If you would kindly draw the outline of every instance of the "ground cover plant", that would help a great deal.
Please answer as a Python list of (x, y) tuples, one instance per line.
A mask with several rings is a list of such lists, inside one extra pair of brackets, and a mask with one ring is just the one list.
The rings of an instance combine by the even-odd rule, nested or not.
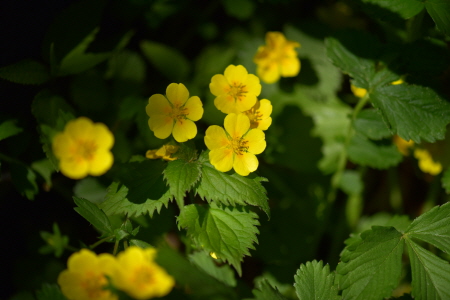
[(5, 283), (0, 298), (16, 300), (115, 299), (450, 299), (450, 134), (447, 129), (450, 119), (450, 3), (439, 0), (258, 1), (250, 0), (193, 1), (83, 0), (35, 2), (5, 1), (0, 6), (5, 42), (0, 55), (0, 190)]

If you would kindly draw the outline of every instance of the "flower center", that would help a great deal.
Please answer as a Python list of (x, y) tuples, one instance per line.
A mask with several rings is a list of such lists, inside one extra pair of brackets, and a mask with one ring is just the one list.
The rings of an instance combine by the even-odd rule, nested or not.
[(145, 265), (138, 268), (135, 270), (134, 275), (133, 281), (135, 282), (137, 287), (142, 289), (143, 288), (153, 283), (153, 279), (154, 275), (151, 266)]
[(80, 159), (88, 160), (92, 160), (96, 151), (98, 147), (97, 143), (95, 141), (91, 140), (78, 140), (76, 143), (76, 148), (75, 146), (72, 150), (74, 155)]
[(249, 110), (244, 112), (248, 117), (250, 121), (250, 128), (257, 128), (259, 123), (262, 119), (263, 115), (259, 110), (254, 107)]
[(243, 85), (239, 83), (233, 83), (230, 87), (228, 94), (232, 97), (233, 97), (235, 101), (240, 100), (241, 100), (242, 97), (245, 97), (245, 94), (249, 92), (245, 89), (247, 85)]
[(248, 147), (249, 149), (248, 142), (248, 141), (244, 139), (242, 137), (240, 138), (234, 138), (231, 142), (232, 147), (235, 154), (239, 155), (243, 155), (243, 154), (248, 152)]
[(174, 119), (181, 120), (179, 121), (186, 119), (188, 114), (188, 109), (183, 106), (175, 105), (172, 110), (170, 114), (170, 118), (171, 117)]
[(85, 280), (81, 282), (81, 284), (89, 298), (90, 299), (99, 299), (105, 295), (107, 293), (110, 291), (102, 289), (107, 285), (107, 280), (104, 275), (100, 274), (97, 274), (93, 272), (90, 272), (86, 274), (86, 278)]

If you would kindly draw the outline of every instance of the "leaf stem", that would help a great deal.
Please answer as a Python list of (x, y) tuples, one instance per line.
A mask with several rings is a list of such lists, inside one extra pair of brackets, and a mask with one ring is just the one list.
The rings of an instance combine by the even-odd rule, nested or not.
[(347, 134), (345, 138), (344, 145), (343, 149), (338, 159), (338, 165), (337, 169), (333, 175), (331, 179), (331, 189), (329, 193), (327, 198), (329, 203), (333, 203), (335, 201), (338, 188), (340, 184), (342, 176), (345, 170), (346, 162), (347, 162), (348, 154), (347, 150), (353, 136), (354, 132), (354, 122), (357, 116), (361, 110), (367, 103), (369, 99), (369, 92), (367, 92), (365, 96), (360, 99), (355, 107), (352, 112), (349, 126)]
[(106, 237), (89, 246), (89, 250), (90, 248), (91, 250), (98, 246), (99, 245), (107, 241), (112, 238), (114, 238), (114, 236), (110, 236)]

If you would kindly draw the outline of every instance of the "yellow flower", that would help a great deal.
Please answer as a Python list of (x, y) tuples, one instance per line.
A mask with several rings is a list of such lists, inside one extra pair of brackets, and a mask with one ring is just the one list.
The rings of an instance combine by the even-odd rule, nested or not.
[(357, 87), (352, 84), (351, 85), (350, 87), (352, 92), (356, 97), (361, 98), (362, 98), (367, 94), (367, 90), (366, 89)]
[(172, 161), (177, 159), (177, 157), (172, 157), (172, 154), (176, 153), (178, 151), (179, 147), (180, 146), (175, 145), (168, 144), (161, 146), (161, 148), (153, 150), (148, 150), (146, 153), (146, 157), (149, 159), (156, 159), (161, 158), (167, 161)]
[(270, 126), (272, 122), (272, 118), (270, 117), (272, 110), (272, 106), (270, 101), (266, 99), (262, 99), (257, 101), (255, 105), (249, 110), (244, 112), (248, 116), (250, 120), (250, 128), (257, 128), (263, 130), (267, 130)]
[(234, 65), (229, 65), (225, 70), (224, 75), (220, 74), (217, 74), (212, 77), (210, 85), (209, 85), (211, 93), (216, 97), (214, 101), (216, 108), (226, 114), (235, 113), (240, 113), (250, 109), (254, 106), (261, 91), (261, 86), (259, 78), (252, 74), (248, 74), (247, 70), (241, 65), (236, 66)]
[(391, 85), (399, 85), (404, 83), (404, 82), (403, 78), (401, 78), (395, 81), (391, 82)]
[(108, 280), (105, 275), (110, 276), (113, 274), (116, 263), (114, 256), (107, 254), (101, 254), (97, 256), (94, 252), (83, 248), (82, 250), (71, 255), (68, 260), (68, 268), (60, 273), (57, 280), (63, 294), (70, 300), (116, 300), (119, 298), (109, 290), (104, 289), (108, 284)]
[(66, 176), (73, 179), (81, 179), (88, 175), (98, 176), (103, 174), (110, 169), (113, 163), (113, 156), (110, 150), (114, 143), (114, 137), (107, 127), (101, 123), (93, 123), (90, 119), (83, 117), (67, 122), (63, 132), (57, 134), (53, 140), (53, 152), (59, 160), (59, 167), (62, 173)]
[(146, 108), (147, 115), (150, 117), (148, 123), (150, 128), (154, 133), (157, 138), (164, 139), (173, 134), (174, 139), (178, 142), (184, 142), (195, 137), (197, 133), (197, 127), (193, 121), (198, 121), (202, 116), (204, 111), (201, 101), (198, 96), (193, 96), (189, 98), (189, 93), (186, 87), (181, 83), (171, 83), (166, 90), (166, 96), (159, 94), (152, 95)]
[(407, 156), (409, 155), (409, 149), (414, 146), (414, 141), (411, 140), (407, 141), (396, 135), (395, 135), (393, 139), (394, 144), (398, 147), (397, 148), (402, 155)]
[(117, 268), (112, 277), (114, 285), (119, 289), (125, 292), (135, 299), (147, 299), (155, 297), (161, 297), (167, 295), (172, 289), (175, 283), (174, 279), (166, 273), (167, 272), (153, 261), (156, 255), (156, 250), (152, 248), (143, 249), (135, 246), (131, 246), (124, 251), (118, 254), (117, 259)]
[(251, 172), (255, 171), (258, 166), (258, 161), (255, 155), (263, 152), (266, 146), (265, 136), (262, 130), (258, 129), (250, 129), (250, 119), (244, 114), (230, 114), (225, 117), (224, 125), (225, 131), (222, 127), (214, 125), (209, 127), (206, 131), (205, 138), (205, 145), (210, 149), (209, 158), (212, 165), (218, 170), (222, 172), (227, 172), (233, 168), (239, 175), (246, 176)]
[(299, 72), (301, 66), (295, 48), (300, 47), (300, 44), (296, 42), (286, 40), (285, 36), (280, 32), (267, 32), (266, 37), (266, 45), (259, 47), (253, 61), (257, 64), (257, 74), (261, 79), (263, 81), (267, 83), (273, 83), (279, 80), (280, 77), (295, 77)]
[(435, 162), (428, 151), (424, 149), (416, 149), (415, 148), (414, 155), (419, 161), (419, 167), (423, 172), (428, 173), (432, 175), (436, 175), (442, 172), (442, 166), (439, 162)]

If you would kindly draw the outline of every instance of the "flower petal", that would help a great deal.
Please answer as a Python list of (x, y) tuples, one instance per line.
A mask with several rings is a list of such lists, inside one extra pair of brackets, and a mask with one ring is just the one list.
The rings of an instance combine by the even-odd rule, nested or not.
[(95, 123), (93, 127), (93, 134), (95, 138), (95, 141), (99, 148), (108, 150), (111, 149), (114, 144), (114, 137), (113, 135), (105, 124), (101, 123)]
[(74, 146), (74, 140), (67, 134), (61, 133), (59, 133), (53, 137), (52, 147), (54, 155), (59, 159), (61, 159), (66, 158), (71, 156), (71, 150)]
[(248, 117), (244, 114), (230, 114), (225, 117), (224, 124), (225, 129), (228, 133), (232, 139), (238, 139), (242, 137), (248, 130), (250, 127), (250, 121)]
[(224, 70), (224, 75), (230, 85), (236, 85), (238, 86), (242, 84), (245, 84), (247, 80), (248, 72), (244, 66), (240, 65), (236, 66), (234, 65), (230, 65)]
[(89, 119), (85, 117), (80, 117), (76, 119), (69, 121), (66, 125), (64, 131), (66, 133), (70, 136), (75, 139), (87, 139), (92, 138), (93, 122)]
[(197, 121), (202, 118), (204, 110), (203, 107), (202, 103), (199, 97), (198, 96), (194, 96), (190, 98), (189, 98), (184, 106), (187, 110), (187, 116), (190, 120), (195, 121)]
[(300, 63), (299, 59), (295, 57), (296, 58), (286, 58), (281, 60), (281, 76), (286, 77), (292, 77), (297, 76), (300, 70)]
[(261, 80), (269, 84), (276, 82), (280, 79), (280, 69), (276, 62), (271, 62), (267, 63), (258, 65), (257, 69), (257, 73)]
[(208, 149), (212, 150), (224, 147), (230, 145), (230, 141), (227, 136), (224, 129), (222, 127), (215, 125), (213, 125), (208, 127), (206, 131), (204, 139), (205, 143), (208, 148)]
[(96, 266), (97, 260), (96, 254), (90, 250), (86, 249), (81, 249), (80, 251), (73, 254), (69, 257), (67, 264), (69, 270), (72, 271), (83, 271), (91, 269)]
[(159, 115), (165, 115), (170, 114), (171, 111), (172, 113), (172, 107), (166, 97), (161, 94), (154, 94), (149, 98), (149, 102), (146, 107), (146, 112), (148, 116)]
[(248, 149), (249, 153), (258, 154), (262, 153), (265, 150), (266, 146), (265, 135), (263, 131), (259, 129), (252, 129), (245, 135), (244, 139), (248, 141)]
[(254, 155), (250, 153), (245, 153), (241, 155), (236, 155), (234, 159), (233, 167), (236, 172), (237, 173), (242, 176), (248, 176), (250, 172), (254, 172), (258, 167), (259, 163), (255, 155)]
[(184, 142), (195, 137), (197, 133), (197, 127), (194, 122), (188, 119), (182, 119), (176, 121), (172, 132), (174, 139), (178, 142)]
[(87, 161), (88, 160), (78, 158), (76, 159), (69, 159), (65, 158), (67, 159), (61, 159), (59, 165), (59, 167), (61, 171), (65, 176), (70, 178), (73, 179), (80, 179), (86, 177), (88, 174), (89, 165)]
[(108, 150), (101, 149), (94, 154), (94, 156), (90, 162), (89, 167), (89, 174), (94, 176), (98, 176), (102, 175), (112, 167), (114, 159), (112, 153)]
[(262, 119), (262, 120), (258, 122), (258, 126), (256, 128), (263, 130), (267, 130), (270, 126), (272, 122), (272, 118), (270, 117), (268, 118)]
[(175, 106), (181, 106), (187, 101), (189, 97), (189, 93), (187, 88), (182, 83), (176, 84), (177, 83), (172, 83), (167, 87), (166, 92), (166, 94), (169, 101)]
[(153, 115), (148, 121), (148, 123), (150, 128), (154, 133), (154, 134), (157, 138), (164, 139), (168, 137), (169, 137), (172, 132), (173, 126), (173, 118), (168, 116), (158, 115)]
[[(260, 79), (256, 76), (253, 74), (248, 74), (247, 78), (245, 82), (246, 90), (250, 94), (254, 94), (252, 95), (258, 96), (260, 95), (262, 87), (261, 86)], [(254, 104), (253, 102), (253, 104), (252, 107)]]
[(218, 148), (220, 149), (215, 149), (210, 151), (209, 155), (210, 163), (218, 170), (222, 172), (227, 172), (231, 170), (233, 166), (233, 150), (230, 148)]
[(240, 97), (240, 99), (234, 103), (234, 108), (232, 112), (233, 113), (237, 113), (237, 114), (248, 110), (250, 109), (256, 104), (257, 100), (257, 96), (251, 93), (249, 93), (244, 96), (246, 97)]
[(211, 82), (209, 85), (210, 90), (213, 95), (217, 96), (228, 93), (229, 89), (230, 89), (230, 85), (226, 78), (221, 74), (216, 74), (211, 78)]
[(234, 113), (239, 113), (236, 111), (236, 107), (234, 98), (230, 95), (226, 94), (222, 94), (222, 95), (217, 96), (214, 101), (214, 104), (218, 110), (222, 111), (222, 112), (227, 114)]

